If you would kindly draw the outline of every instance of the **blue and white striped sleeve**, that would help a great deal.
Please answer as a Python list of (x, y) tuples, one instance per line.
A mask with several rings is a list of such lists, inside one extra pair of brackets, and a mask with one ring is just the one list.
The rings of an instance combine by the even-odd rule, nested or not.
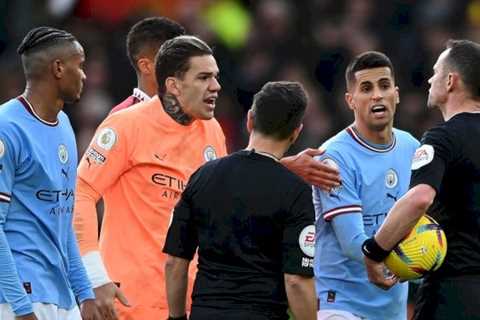
[(319, 160), (328, 165), (338, 169), (342, 180), (342, 185), (330, 192), (325, 192), (318, 188), (314, 188), (313, 194), (314, 200), (314, 205), (317, 219), (323, 219), (331, 224), (344, 255), (354, 260), (361, 262), (363, 261), (363, 254), (361, 250), (361, 246), (363, 242), (367, 237), (364, 228), (362, 216), (362, 203), (355, 184), (354, 164), (348, 164), (341, 156), (338, 152), (327, 151)]
[(322, 218), (327, 221), (331, 221), (335, 216), (350, 213), (362, 213), (362, 203), (355, 185), (355, 178), (353, 164), (349, 164), (342, 158), (338, 152), (332, 152), (328, 150), (326, 153), (317, 159), (318, 160), (325, 164), (335, 168), (339, 171), (342, 183), (339, 187), (335, 188), (329, 192), (322, 191), (322, 190), (314, 186), (313, 194), (313, 198), (317, 219)]

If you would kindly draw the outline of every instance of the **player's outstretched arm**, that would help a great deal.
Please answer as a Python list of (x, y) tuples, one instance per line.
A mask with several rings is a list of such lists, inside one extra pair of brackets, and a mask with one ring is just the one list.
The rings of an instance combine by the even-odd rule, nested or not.
[(285, 287), (287, 295), (289, 306), (296, 320), (315, 320), (317, 317), (317, 303), (313, 277), (291, 274), (285, 273), (284, 276)]
[(340, 185), (341, 181), (338, 170), (315, 160), (314, 157), (323, 154), (323, 150), (309, 148), (296, 155), (282, 158), (280, 162), (287, 168), (294, 173), (299, 176), (305, 181), (310, 184), (318, 187), (326, 191), (330, 191), (331, 189)]
[(186, 297), (188, 281), (188, 269), (190, 261), (185, 259), (169, 255), (165, 265), (165, 271), (167, 296), (169, 311), (169, 317), (178, 318), (186, 315)]

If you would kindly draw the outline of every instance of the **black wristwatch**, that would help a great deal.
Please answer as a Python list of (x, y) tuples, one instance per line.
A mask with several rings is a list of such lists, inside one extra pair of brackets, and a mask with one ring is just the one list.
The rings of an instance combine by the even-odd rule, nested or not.
[(381, 262), (390, 254), (391, 250), (385, 250), (379, 246), (374, 237), (370, 237), (372, 238), (366, 239), (362, 245), (362, 251), (364, 255), (373, 260), (377, 262)]

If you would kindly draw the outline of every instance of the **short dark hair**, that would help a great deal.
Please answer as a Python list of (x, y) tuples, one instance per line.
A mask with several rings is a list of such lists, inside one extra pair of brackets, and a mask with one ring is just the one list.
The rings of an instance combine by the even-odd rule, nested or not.
[(449, 39), (446, 44), (446, 48), (450, 50), (445, 59), (446, 66), (451, 70), (458, 72), (468, 91), (474, 99), (480, 98), (480, 44), (467, 40), (457, 40)]
[(351, 88), (352, 84), (356, 81), (355, 77), (355, 73), (362, 70), (383, 67), (388, 67), (391, 71), (392, 78), (394, 79), (394, 70), (393, 65), (388, 57), (383, 53), (376, 51), (367, 51), (356, 56), (350, 63), (346, 68), (345, 75), (347, 90)]
[(208, 55), (213, 55), (212, 49), (203, 41), (197, 37), (184, 35), (166, 41), (160, 48), (156, 57), (156, 76), (159, 88), (158, 87), (159, 96), (163, 96), (166, 92), (165, 81), (167, 78), (173, 76), (182, 79), (184, 75), (190, 68), (190, 58), (192, 57)]
[(134, 69), (137, 70), (137, 62), (141, 54), (147, 50), (151, 50), (154, 56), (160, 47), (164, 42), (177, 36), (185, 34), (185, 28), (178, 23), (166, 17), (149, 17), (137, 22), (130, 30), (127, 35), (126, 41), (127, 55)]
[(277, 140), (284, 140), (290, 136), (297, 127), (301, 124), (306, 108), (308, 100), (307, 95), (302, 85), (297, 82), (280, 81), (278, 82), (269, 82), (265, 84), (259, 92), (255, 94), (252, 107), (253, 117), (253, 129), (267, 136), (273, 137)]
[(47, 62), (51, 60), (54, 50), (63, 49), (66, 45), (71, 46), (75, 42), (77, 42), (76, 38), (70, 33), (66, 31), (46, 26), (40, 26), (29, 31), (22, 41), (17, 50), (18, 54), (22, 55), (22, 63), (25, 75), (27, 79), (35, 77), (41, 76), (43, 72)]

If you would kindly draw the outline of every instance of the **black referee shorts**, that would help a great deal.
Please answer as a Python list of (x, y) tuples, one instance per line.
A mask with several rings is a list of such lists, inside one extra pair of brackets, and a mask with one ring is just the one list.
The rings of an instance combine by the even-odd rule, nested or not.
[(414, 320), (480, 320), (480, 275), (464, 275), (466, 276), (451, 277), (443, 279), (429, 279), (424, 281), (417, 294), (414, 317)]
[(227, 309), (221, 309), (205, 307), (193, 306), (192, 307), (190, 315), (189, 320), (252, 320), (288, 320), (289, 317), (285, 311), (284, 315), (272, 313), (267, 311), (263, 312), (249, 310)]

